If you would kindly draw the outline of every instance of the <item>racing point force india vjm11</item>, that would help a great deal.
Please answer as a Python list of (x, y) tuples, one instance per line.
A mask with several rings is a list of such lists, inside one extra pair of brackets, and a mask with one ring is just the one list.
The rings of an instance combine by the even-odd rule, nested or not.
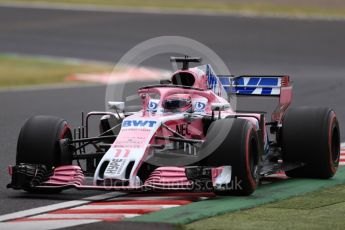
[[(108, 102), (112, 112), (91, 112), (82, 117), (82, 126), (72, 131), (65, 120), (50, 116), (35, 116), (26, 121), (19, 134), (15, 166), (8, 166), (12, 180), (8, 187), (37, 193), (58, 192), (68, 188), (108, 190), (134, 192), (139, 191), (210, 191), (224, 195), (251, 195), (264, 177), (283, 171), (288, 177), (331, 178), (336, 172), (339, 163), (340, 147), (340, 138), (339, 127), (335, 112), (330, 108), (308, 107), (288, 108), (292, 98), (292, 88), (289, 76), (217, 76), (209, 65), (194, 67), (188, 66), (193, 62), (200, 62), (200, 58), (185, 57), (175, 58), (171, 61), (182, 63), (182, 67), (172, 75), (171, 80), (162, 80), (160, 84), (146, 86), (137, 90), (142, 104), (137, 112), (126, 112), (125, 102)], [(276, 97), (280, 101), (268, 122), (264, 112), (251, 112), (235, 111), (230, 104), (232, 99), (231, 94), (237, 96)], [(89, 119), (93, 116), (100, 116), (100, 135), (89, 137)]]

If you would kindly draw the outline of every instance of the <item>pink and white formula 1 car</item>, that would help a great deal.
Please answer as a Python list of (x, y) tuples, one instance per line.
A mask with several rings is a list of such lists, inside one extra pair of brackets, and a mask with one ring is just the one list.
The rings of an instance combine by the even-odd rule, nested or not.
[[(209, 65), (190, 68), (190, 62), (200, 62), (200, 58), (183, 57), (170, 60), (183, 64), (182, 68), (173, 74), (171, 80), (140, 88), (138, 92), (142, 104), (140, 111), (128, 113), (123, 102), (108, 102), (112, 112), (90, 112), (82, 121), (82, 126), (72, 131), (65, 120), (49, 116), (36, 116), (29, 119), (22, 128), (18, 139), (16, 165), (8, 167), (13, 181), (7, 186), (14, 189), (23, 189), (30, 192), (59, 192), (67, 188), (109, 190), (133, 192), (138, 191), (213, 191), (218, 194), (229, 195), (250, 195), (255, 191), (261, 179), (268, 175), (283, 171), (290, 177), (323, 178), (331, 178), (336, 172), (339, 163), (340, 145), (339, 125), (334, 110), (327, 108), (304, 107), (287, 109), (292, 100), (292, 88), (289, 76), (217, 76)], [(243, 112), (235, 111), (230, 104), (232, 98), (228, 94), (252, 97), (277, 97), (279, 102), (270, 119), (260, 112)], [(100, 116), (100, 135), (89, 138), (89, 119), (93, 116)]]

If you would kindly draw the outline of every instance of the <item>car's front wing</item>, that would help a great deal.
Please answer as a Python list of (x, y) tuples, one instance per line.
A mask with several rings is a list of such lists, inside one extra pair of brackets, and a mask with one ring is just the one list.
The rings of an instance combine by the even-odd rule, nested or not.
[(118, 181), (113, 181), (105, 180), (97, 185), (88, 184), (80, 167), (73, 165), (59, 167), (49, 170), (43, 165), (22, 164), (15, 166), (10, 166), (9, 171), (12, 178), (11, 182), (7, 187), (15, 189), (23, 189), (27, 190), (31, 189), (54, 190), (63, 190), (73, 188), (80, 190), (130, 191), (131, 192), (158, 191), (211, 191), (215, 189), (224, 189), (231, 181), (231, 166), (213, 167), (160, 167), (153, 171), (149, 177), (140, 185), (136, 186), (128, 186), (128, 181), (123, 181), (121, 186)]

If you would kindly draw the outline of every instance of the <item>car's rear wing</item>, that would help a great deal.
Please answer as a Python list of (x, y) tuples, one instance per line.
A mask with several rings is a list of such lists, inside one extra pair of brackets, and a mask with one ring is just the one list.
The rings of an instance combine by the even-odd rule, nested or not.
[(280, 122), (284, 112), (290, 104), (292, 99), (292, 87), (290, 77), (285, 75), (277, 76), (269, 76), (251, 75), (235, 76), (218, 76), (226, 92), (230, 94), (234, 94), (242, 96), (262, 96), (279, 97), (279, 104), (276, 109), (272, 114), (272, 120)]
[(263, 96), (279, 96), (281, 93), (281, 88), (289, 86), (290, 84), (289, 76), (255, 76), (246, 75), (242, 76), (235, 77), (227, 76), (218, 76), (225, 90), (229, 93), (234, 93), (238, 95), (258, 96), (262, 95)]

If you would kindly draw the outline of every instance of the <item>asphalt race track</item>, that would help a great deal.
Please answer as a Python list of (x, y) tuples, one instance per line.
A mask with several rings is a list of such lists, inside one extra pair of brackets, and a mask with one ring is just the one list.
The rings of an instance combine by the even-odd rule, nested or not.
[[(201, 16), (164, 14), (120, 13), (26, 9), (0, 7), (0, 54), (4, 52), (61, 56), (115, 62), (128, 50), (140, 42), (157, 36), (170, 35), (185, 36), (200, 41), (212, 49), (228, 64), (233, 74), (255, 73), (262, 74), (284, 73), (292, 76), (294, 81), (294, 105), (306, 105), (329, 106), (336, 110), (340, 122), (342, 133), (345, 133), (345, 93), (345, 21), (318, 21), (260, 18), (250, 18), (227, 16)], [(40, 197), (6, 189), (6, 185), (9, 181), (6, 166), (15, 162), (16, 139), (20, 129), (26, 118), (36, 114), (44, 114), (60, 116), (70, 121), (72, 125), (78, 125), (80, 111), (100, 110), (104, 109), (105, 87), (95, 87), (26, 91), (0, 91), (0, 158), (0, 214), (3, 214), (98, 194), (100, 192), (82, 192), (68, 191), (58, 196), (48, 195)], [(156, 59), (148, 60), (147, 65), (163, 68), (169, 68), (168, 60)]]

